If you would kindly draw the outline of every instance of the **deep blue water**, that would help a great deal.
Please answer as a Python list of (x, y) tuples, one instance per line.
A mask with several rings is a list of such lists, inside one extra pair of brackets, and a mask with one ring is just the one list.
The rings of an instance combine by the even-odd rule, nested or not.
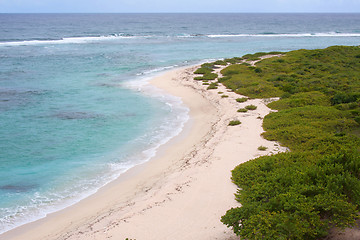
[(213, 59), (239, 56), (260, 51), (285, 51), (303, 48), (309, 49), (322, 48), (333, 45), (360, 45), (360, 14), (0, 14), (0, 233), (64, 207), (92, 193), (130, 167), (145, 161), (155, 154), (157, 147), (179, 132), (188, 117), (188, 110), (178, 99), (153, 88), (145, 83), (148, 78), (165, 70)]

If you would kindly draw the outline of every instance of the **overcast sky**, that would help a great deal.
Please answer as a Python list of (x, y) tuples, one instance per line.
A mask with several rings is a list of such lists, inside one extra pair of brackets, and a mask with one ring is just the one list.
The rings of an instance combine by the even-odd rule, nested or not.
[(132, 12), (360, 12), (360, 0), (0, 0), (0, 13), (8, 13), (15, 12), (24, 13), (28, 12), (33, 13), (38, 13), (47, 12), (51, 13), (74, 12), (78, 13), (95, 12), (117, 12), (121, 13)]

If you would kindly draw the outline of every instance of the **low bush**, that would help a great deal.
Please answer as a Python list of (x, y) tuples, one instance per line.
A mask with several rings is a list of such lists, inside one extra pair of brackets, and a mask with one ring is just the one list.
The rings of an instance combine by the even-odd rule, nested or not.
[(209, 88), (208, 86), (207, 90), (216, 89), (218, 88), (218, 83), (210, 83)]
[(245, 108), (245, 109), (250, 110), (256, 110), (257, 108), (257, 106), (253, 105), (247, 105)]
[(226, 66), (227, 64), (227, 62), (222, 60), (218, 60), (213, 63), (215, 65), (219, 65)]
[(196, 74), (205, 74), (213, 72), (212, 71), (212, 69), (206, 68), (199, 68), (193, 73)]
[(217, 78), (218, 76), (217, 74), (213, 73), (214, 68), (216, 68), (215, 64), (213, 63), (203, 63), (200, 68), (196, 69), (194, 72), (194, 74), (200, 74), (204, 75), (201, 77), (199, 76), (194, 78), (194, 80), (213, 80)]
[(266, 151), (268, 148), (264, 146), (259, 146), (258, 149), (260, 151)]
[(245, 108), (241, 108), (236, 111), (239, 112), (243, 113), (248, 112), (248, 109)]
[(205, 74), (201, 77), (195, 77), (194, 80), (215, 80), (218, 76), (217, 74), (213, 73), (207, 73)]
[(326, 236), (328, 231), (331, 226), (345, 227), (354, 223), (357, 217), (357, 208), (360, 198), (360, 181), (355, 173), (359, 173), (360, 162), (359, 154), (352, 152), (345, 152), (324, 157), (320, 155), (310, 156), (306, 153), (284, 153), (258, 158), (240, 165), (233, 170), (233, 181), (240, 187), (235, 199), (243, 203), (242, 207), (229, 210), (222, 218), (222, 222), (233, 228), (236, 234), (248, 239), (317, 239)]
[(244, 59), (253, 61), (258, 60), (260, 60), (260, 57), (269, 54), (264, 52), (263, 52), (260, 52), (252, 54), (247, 54), (243, 56)]
[(330, 104), (330, 100), (328, 96), (327, 96), (323, 93), (316, 91), (312, 92), (303, 92), (294, 94), (284, 98), (284, 97), (278, 101), (273, 102), (269, 104), (268, 103), (268, 107), (279, 110), (288, 109), (288, 108), (303, 107), (309, 105), (314, 105), (329, 106)]
[(237, 98), (236, 101), (240, 103), (246, 102), (248, 99), (249, 98), (243, 97), (241, 98)]
[(242, 123), (238, 120), (234, 120), (230, 121), (228, 125), (231, 126), (235, 126), (240, 124)]
[[(223, 223), (232, 228), (235, 233), (245, 239), (304, 239), (311, 240), (320, 239), (326, 236), (331, 227), (343, 228), (354, 225), (355, 220), (359, 218), (360, 198), (360, 81), (358, 74), (360, 70), (360, 63), (356, 57), (360, 55), (360, 47), (333, 46), (325, 49), (292, 51), (279, 58), (271, 58), (260, 61), (256, 67), (262, 69), (257, 74), (254, 69), (243, 65), (229, 66), (221, 72), (238, 71), (222, 83), (240, 94), (248, 92), (252, 98), (265, 96), (282, 97), (279, 101), (267, 105), (280, 111), (268, 114), (263, 120), (264, 131), (263, 135), (266, 139), (278, 141), (292, 152), (260, 157), (237, 166), (232, 172), (232, 180), (239, 187), (235, 197), (243, 207), (230, 209), (221, 219)], [(271, 90), (266, 93), (254, 91), (259, 86)], [(250, 58), (260, 57), (261, 53), (245, 57)]]
[(239, 63), (243, 61), (243, 58), (235, 57), (233, 58), (228, 58), (224, 60), (224, 61), (228, 63), (233, 64)]

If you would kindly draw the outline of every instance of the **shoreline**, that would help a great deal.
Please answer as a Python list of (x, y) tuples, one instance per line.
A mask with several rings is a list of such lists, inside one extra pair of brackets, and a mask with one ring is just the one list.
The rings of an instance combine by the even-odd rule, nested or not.
[[(238, 95), (221, 86), (216, 90), (206, 90), (201, 81), (194, 81), (192, 73), (196, 67), (187, 67), (169, 71), (151, 80), (150, 83), (172, 95), (180, 97), (184, 103), (190, 110), (190, 119), (185, 125), (181, 133), (159, 148), (154, 158), (129, 170), (118, 178), (87, 198), (69, 207), (49, 215), (42, 219), (19, 227), (0, 235), (0, 239), (154, 239), (236, 239), (234, 233), (220, 222), (220, 218), (229, 208), (238, 206), (233, 195), (236, 191), (236, 187), (230, 180), (232, 170), (236, 165), (259, 156), (286, 150), (260, 137), (262, 118), (270, 112), (262, 100), (254, 99), (246, 103), (257, 105), (259, 110), (244, 114), (235, 112), (242, 105), (235, 101)], [(235, 127), (227, 126), (228, 121), (237, 118), (243, 123)], [(261, 145), (268, 147), (268, 151), (261, 152), (256, 149)], [(221, 98), (217, 91), (225, 92), (229, 97)]]

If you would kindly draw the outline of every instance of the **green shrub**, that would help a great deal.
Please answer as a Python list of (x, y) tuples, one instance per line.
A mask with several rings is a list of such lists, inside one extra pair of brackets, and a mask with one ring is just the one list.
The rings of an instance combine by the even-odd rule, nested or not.
[(256, 73), (262, 73), (262, 69), (260, 68), (255, 68), (254, 71)]
[(194, 74), (201, 74), (204, 76), (200, 77), (195, 77), (194, 80), (213, 80), (217, 78), (219, 76), (216, 74), (211, 72), (214, 70), (215, 66), (213, 63), (205, 63), (201, 65), (201, 67), (194, 71)]
[[(230, 78), (222, 80), (225, 86), (238, 92), (254, 98), (261, 97), (277, 97), (282, 96), (286, 91), (290, 94), (315, 91), (324, 93), (325, 95), (333, 97), (332, 104), (344, 103), (358, 99), (360, 95), (360, 91), (358, 86), (359, 80), (356, 73), (360, 66), (359, 61), (355, 61), (355, 56), (359, 54), (359, 47), (349, 47), (335, 46), (320, 50), (302, 50), (292, 51), (285, 54), (280, 59), (279, 57), (264, 59), (256, 64), (256, 68), (242, 64), (234, 64), (227, 67), (221, 71), (224, 76), (228, 76)], [(242, 82), (247, 79), (253, 79), (248, 82), (258, 82), (260, 87), (257, 89), (251, 85)], [(261, 74), (255, 72), (257, 68), (261, 69)], [(334, 88), (339, 95), (333, 96)], [(228, 71), (238, 73), (226, 75)], [(351, 68), (351, 72), (346, 70)], [(345, 97), (343, 93), (348, 94)], [(265, 54), (261, 52), (259, 55)]]
[(219, 76), (217, 74), (213, 73), (208, 73), (203, 75), (203, 80), (214, 80)]
[(257, 108), (257, 106), (253, 105), (247, 105), (245, 108), (245, 109), (250, 110), (256, 110)]
[(219, 65), (226, 66), (227, 64), (227, 62), (222, 60), (218, 60), (213, 63), (215, 65)]
[[(262, 70), (261, 74), (255, 72), (255, 68), (242, 65), (230, 66), (221, 71), (238, 71), (222, 83), (240, 94), (247, 92), (251, 97), (282, 96), (281, 100), (267, 105), (280, 110), (264, 117), (263, 126), (266, 132), (262, 135), (267, 139), (278, 141), (292, 152), (260, 157), (237, 166), (232, 172), (232, 180), (239, 187), (235, 198), (243, 207), (230, 209), (221, 219), (223, 223), (232, 228), (235, 233), (245, 239), (305, 239), (309, 240), (320, 239), (326, 236), (330, 228), (336, 227), (343, 228), (354, 225), (355, 220), (359, 218), (360, 196), (360, 82), (358, 75), (360, 71), (360, 62), (354, 60), (360, 53), (360, 47), (335, 46), (324, 49), (290, 51), (280, 58), (265, 59), (256, 64)], [(270, 94), (255, 90), (258, 86), (270, 90)], [(247, 56), (248, 59), (258, 57), (264, 53)]]
[[(317, 239), (325, 236), (329, 228), (334, 225), (342, 227), (352, 224), (357, 217), (357, 206), (359, 200), (360, 180), (353, 174), (359, 172), (359, 166), (360, 162), (359, 155), (353, 152), (346, 152), (324, 157), (318, 155), (309, 157), (307, 153), (283, 153), (275, 155), (262, 157), (242, 164), (233, 170), (233, 181), (241, 188), (236, 195), (237, 199), (244, 204), (241, 208), (229, 210), (222, 219), (224, 223), (233, 228), (235, 233), (247, 239), (258, 239), (257, 236), (268, 240), (277, 234), (277, 239)], [(352, 174), (343, 174), (344, 169), (348, 171), (356, 171)]]
[(226, 95), (222, 95), (221, 98), (228, 98), (230, 96)]
[(233, 58), (228, 58), (224, 60), (226, 62), (232, 64), (240, 63), (243, 59), (244, 58), (235, 57)]
[(207, 68), (213, 70), (215, 67), (214, 63), (205, 63), (201, 65), (201, 68)]
[(218, 78), (219, 83), (220, 82), (223, 82), (230, 79), (232, 77), (228, 76), (224, 76), (226, 77)]
[(264, 146), (260, 146), (259, 145), (258, 150), (262, 151), (266, 151), (268, 148)]
[(239, 112), (243, 113), (248, 112), (248, 109), (245, 108), (241, 108), (236, 111)]
[(356, 121), (359, 125), (360, 123), (360, 116), (358, 116), (353, 119)]
[(246, 102), (248, 99), (249, 98), (243, 97), (241, 98), (237, 98), (236, 101), (240, 103)]
[(196, 74), (205, 74), (213, 72), (212, 71), (212, 69), (206, 68), (199, 68), (193, 73)]
[(234, 120), (230, 121), (228, 125), (231, 126), (235, 126), (240, 124), (242, 123), (238, 120)]
[(209, 73), (205, 74), (201, 77), (195, 77), (194, 80), (201, 80), (203, 81), (206, 80), (204, 81), (209, 80), (215, 80), (218, 76), (217, 74), (213, 73)]
[(360, 93), (351, 93), (339, 92), (341, 93), (336, 93), (331, 99), (332, 106), (333, 105), (344, 103), (349, 103), (356, 102), (359, 98), (360, 100)]
[(218, 87), (217, 88), (218, 84), (216, 83), (210, 83), (209, 87), (206, 89), (210, 90), (213, 89), (217, 89)]
[[(293, 150), (298, 150), (302, 151), (306, 150), (329, 151), (333, 152), (334, 151), (342, 146), (350, 145), (354, 144), (350, 136), (340, 138), (335, 136), (336, 133), (343, 132), (347, 132), (357, 126), (355, 121), (349, 118), (349, 113), (338, 110), (333, 107), (311, 105), (309, 106), (288, 109), (267, 115), (264, 119), (263, 126), (266, 131), (263, 135), (265, 138), (279, 141)], [(346, 144), (345, 142), (349, 141), (352, 143)]]
[(328, 106), (330, 105), (330, 101), (329, 97), (325, 95), (326, 94), (319, 92), (316, 91), (312, 92), (303, 92), (292, 95), (290, 93), (289, 96), (282, 97), (282, 99), (268, 104), (268, 107), (279, 110), (298, 107), (301, 107), (309, 105), (317, 105)]
[(257, 53), (251, 54), (247, 54), (243, 56), (244, 59), (253, 61), (258, 60), (260, 60), (260, 57), (268, 54), (264, 52), (259, 52)]

